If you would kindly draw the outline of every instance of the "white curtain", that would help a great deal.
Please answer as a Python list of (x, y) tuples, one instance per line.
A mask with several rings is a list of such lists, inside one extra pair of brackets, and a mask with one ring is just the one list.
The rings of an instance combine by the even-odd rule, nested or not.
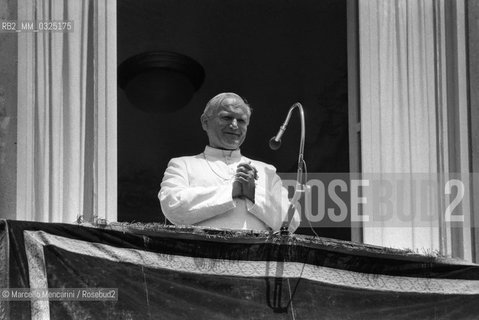
[[(396, 193), (391, 196), (393, 206), (407, 214), (414, 209), (411, 202), (415, 195), (410, 186), (412, 179), (420, 178), (419, 173), (438, 173), (438, 129), (437, 125), (439, 98), (436, 88), (439, 79), (436, 67), (438, 44), (435, 31), (435, 0), (359, 0), (360, 67), (362, 172), (368, 177), (368, 173), (380, 174), (385, 179), (405, 179), (408, 186), (400, 197)], [(422, 223), (418, 225), (412, 220), (408, 223), (400, 223), (392, 217), (382, 223), (364, 223), (364, 242), (385, 246), (419, 249), (438, 250), (440, 245), (439, 229)], [(374, 215), (373, 208), (366, 206), (365, 214)], [(437, 208), (429, 208), (436, 211), (428, 214), (438, 214)]]
[(85, 172), (85, 163), (93, 163), (92, 152), (87, 149), (86, 132), (87, 107), (91, 109), (92, 105), (87, 105), (87, 84), (91, 86), (91, 75), (87, 75), (87, 63), (93, 63), (92, 57), (88, 58), (88, 14), (89, 0), (73, 1), (54, 0), (54, 1), (36, 1), (36, 21), (74, 21), (74, 32), (63, 33), (55, 32), (39, 32), (36, 36), (36, 87), (35, 120), (36, 136), (35, 143), (37, 159), (35, 163), (35, 221), (63, 221), (74, 222), (76, 218), (84, 213), (84, 193), (92, 190), (84, 190)]
[[(380, 223), (366, 222), (363, 229), (364, 242), (386, 246), (435, 251), (472, 260), (471, 222), (469, 169), (470, 165), (469, 144), (469, 118), (468, 114), (465, 21), (465, 2), (461, 0), (454, 1), (440, 0), (359, 0), (360, 86), (362, 170), (366, 179), (369, 173), (373, 173), (393, 182), (403, 180), (405, 188), (389, 197), (395, 210), (392, 218), (386, 219)], [(458, 173), (465, 189), (464, 196), (457, 210), (464, 218), (464, 224), (454, 226), (447, 221), (446, 208), (450, 203), (443, 183), (451, 179), (453, 173)], [(426, 174), (436, 177), (436, 189), (414, 185), (414, 181), (428, 180)], [(365, 215), (381, 215), (387, 207), (365, 205)], [(406, 223), (397, 216), (415, 213), (421, 217), (433, 217), (429, 219), (409, 219)], [(365, 190), (369, 196), (376, 196), (373, 190)]]
[[(115, 10), (116, 2), (110, 1), (74, 0), (40, 0), (32, 1), (20, 0), (19, 5), (19, 20), (54, 21), (72, 22), (72, 30), (61, 32), (49, 31), (19, 34), (19, 84), (18, 127), (17, 219), (50, 222), (62, 222), (73, 223), (81, 217), (87, 220), (99, 219), (116, 220), (116, 72), (116, 42)], [(112, 168), (105, 168), (109, 158)], [(106, 51), (113, 56), (105, 60)], [(107, 189), (105, 181), (110, 183)]]

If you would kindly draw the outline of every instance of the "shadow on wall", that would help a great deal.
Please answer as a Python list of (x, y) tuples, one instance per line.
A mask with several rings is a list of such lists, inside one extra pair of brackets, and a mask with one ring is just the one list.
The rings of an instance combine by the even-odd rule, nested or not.
[(337, 172), (349, 172), (349, 135), (348, 112), (348, 87), (347, 70), (342, 70), (337, 73), (339, 77), (331, 81), (317, 96), (317, 108), (312, 108), (311, 121), (312, 125), (316, 124), (317, 128), (316, 134), (308, 135), (307, 138), (305, 158), (310, 172), (334, 173)]
[(120, 213), (118, 221), (135, 222), (158, 222), (167, 223), (166, 218), (162, 215), (159, 201), (157, 196), (160, 189), (162, 174), (148, 168), (142, 168), (130, 163), (130, 166), (125, 166), (118, 173), (119, 178), (118, 185), (118, 204)]

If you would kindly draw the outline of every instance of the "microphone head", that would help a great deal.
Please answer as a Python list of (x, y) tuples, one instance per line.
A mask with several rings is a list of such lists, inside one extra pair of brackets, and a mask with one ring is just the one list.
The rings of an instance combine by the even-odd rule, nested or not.
[(275, 138), (277, 137), (274, 137), (270, 139), (269, 144), (270, 148), (273, 150), (278, 150), (280, 148), (281, 144), (281, 139), (277, 140)]

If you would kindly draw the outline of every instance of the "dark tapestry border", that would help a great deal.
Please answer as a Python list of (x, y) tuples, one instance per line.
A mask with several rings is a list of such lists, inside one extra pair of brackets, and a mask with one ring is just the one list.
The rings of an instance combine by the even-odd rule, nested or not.
[[(285, 237), (269, 233), (240, 232), (191, 228), (183, 228), (155, 225), (143, 228), (133, 225), (116, 224), (101, 228), (97, 227), (68, 224), (15, 221), (0, 221), (0, 225), (7, 225), (12, 245), (18, 248), (24, 248), (23, 230), (41, 230), (59, 236), (106, 244), (117, 247), (184, 256), (216, 259), (258, 261), (280, 261), (295, 262), (365, 273), (399, 276), (452, 279), (479, 280), (479, 265), (470, 264), (454, 260), (421, 255), (399, 250), (357, 244), (350, 242), (321, 238), (315, 238), (296, 235)], [(17, 250), (10, 253), (10, 267), (22, 268), (19, 273), (23, 275), (18, 281), (18, 287), (28, 287), (28, 267), (20, 261), (26, 261), (24, 250)]]

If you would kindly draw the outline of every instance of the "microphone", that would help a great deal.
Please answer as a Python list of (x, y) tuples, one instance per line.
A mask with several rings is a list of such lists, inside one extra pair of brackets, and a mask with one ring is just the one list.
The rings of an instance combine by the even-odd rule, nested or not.
[(289, 226), (294, 216), (294, 208), (301, 195), (305, 190), (305, 186), (303, 182), (303, 167), (305, 167), (304, 156), (305, 132), (305, 126), (304, 111), (302, 105), (298, 102), (291, 106), (289, 110), (286, 118), (283, 124), (280, 128), (276, 136), (270, 139), (269, 145), (271, 149), (276, 150), (281, 146), (281, 138), (285, 131), (291, 117), (293, 109), (299, 108), (298, 109), (300, 113), (301, 129), (301, 136), (298, 159), (297, 181), (293, 198), (290, 202), (290, 208), (288, 209), (288, 213), (280, 229), (280, 235), (289, 235)]
[(280, 148), (281, 144), (281, 138), (285, 131), (291, 117), (292, 111), (297, 107), (299, 107), (300, 103), (295, 103), (289, 110), (286, 118), (283, 124), (280, 128), (276, 136), (272, 137), (269, 142), (269, 145), (272, 150), (277, 150)]
[(281, 138), (286, 129), (285, 125), (281, 126), (276, 136), (272, 137), (269, 142), (269, 145), (272, 150), (277, 150), (280, 148), (281, 144)]

